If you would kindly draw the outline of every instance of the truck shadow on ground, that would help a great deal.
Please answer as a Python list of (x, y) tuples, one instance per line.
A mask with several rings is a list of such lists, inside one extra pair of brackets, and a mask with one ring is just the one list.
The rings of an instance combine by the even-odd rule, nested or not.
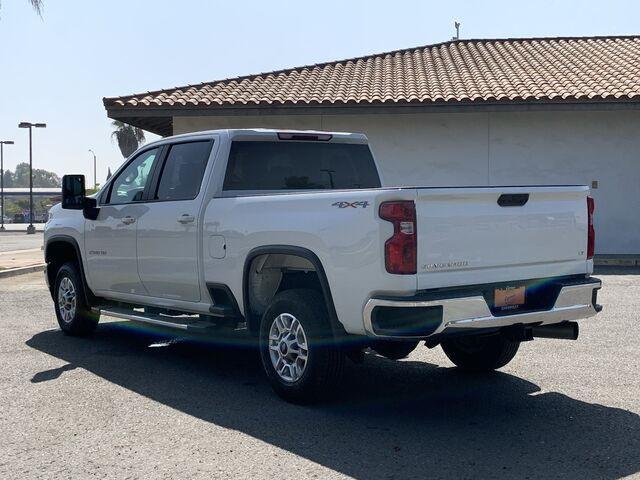
[(343, 388), (332, 403), (305, 407), (290, 405), (277, 398), (264, 379), (256, 352), (251, 348), (190, 341), (162, 342), (158, 335), (140, 331), (125, 322), (101, 325), (92, 339), (66, 337), (59, 331), (46, 331), (33, 336), (26, 345), (65, 361), (69, 365), (36, 374), (32, 382), (55, 381), (68, 370), (81, 367), (109, 381), (202, 420), (239, 431), (344, 474), (360, 479), (393, 478), (486, 478), (490, 477), (612, 479), (634, 474), (640, 470), (640, 417), (630, 411), (582, 402), (556, 392), (541, 392), (535, 384), (503, 372), (470, 377), (451, 369), (414, 361), (392, 362), (370, 354), (362, 365), (349, 364)]

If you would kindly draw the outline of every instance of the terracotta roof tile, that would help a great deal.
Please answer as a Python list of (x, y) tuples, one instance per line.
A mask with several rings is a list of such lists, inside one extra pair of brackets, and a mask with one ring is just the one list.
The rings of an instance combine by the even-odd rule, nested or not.
[(217, 108), (227, 106), (290, 105), (315, 105), (424, 103), (554, 101), (640, 100), (640, 36), (614, 37), (544, 38), (489, 40), (462, 40), (375, 55), (193, 85), (134, 95), (103, 99), (108, 109), (128, 108)]

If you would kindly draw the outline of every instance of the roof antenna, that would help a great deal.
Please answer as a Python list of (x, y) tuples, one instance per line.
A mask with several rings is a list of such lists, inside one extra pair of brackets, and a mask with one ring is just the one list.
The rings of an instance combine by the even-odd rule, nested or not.
[(461, 24), (459, 22), (455, 21), (454, 22), (454, 26), (456, 30), (456, 34), (453, 38), (452, 36), (452, 41), (454, 41), (459, 40), (460, 36), (460, 28)]

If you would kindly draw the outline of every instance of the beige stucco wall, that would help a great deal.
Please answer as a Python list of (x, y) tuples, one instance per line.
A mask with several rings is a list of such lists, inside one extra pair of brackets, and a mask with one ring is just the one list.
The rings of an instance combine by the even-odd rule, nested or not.
[(327, 115), (174, 117), (174, 134), (218, 128), (257, 127), (310, 129), (363, 132), (368, 135), (386, 185), (426, 185), (431, 186), (464, 185), (551, 184), (573, 183), (590, 184), (594, 180), (599, 181), (598, 189), (593, 191), (596, 202), (597, 253), (640, 254), (640, 111), (577, 111), (571, 112), (465, 113), (443, 114)]

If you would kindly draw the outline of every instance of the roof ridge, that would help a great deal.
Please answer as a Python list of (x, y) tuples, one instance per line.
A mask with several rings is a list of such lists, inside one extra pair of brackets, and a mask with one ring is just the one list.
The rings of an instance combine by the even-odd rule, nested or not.
[(594, 40), (617, 39), (633, 39), (640, 38), (640, 33), (630, 35), (577, 36), (543, 37), (522, 37), (488, 38), (455, 39), (431, 44), (392, 50), (383, 52), (352, 57), (344, 59), (326, 61), (318, 63), (286, 68), (263, 72), (250, 74), (179, 86), (137, 93), (123, 96), (109, 97), (103, 97), (103, 104), (113, 103), (118, 100), (123, 100), (144, 95), (149, 95), (172, 92), (233, 81), (240, 82), (270, 75), (274, 76), (306, 69), (321, 68), (328, 66), (386, 56), (406, 53), (412, 51), (436, 48), (448, 45), (479, 42), (483, 43), (500, 42), (547, 41), (554, 40), (558, 41), (567, 40)]

